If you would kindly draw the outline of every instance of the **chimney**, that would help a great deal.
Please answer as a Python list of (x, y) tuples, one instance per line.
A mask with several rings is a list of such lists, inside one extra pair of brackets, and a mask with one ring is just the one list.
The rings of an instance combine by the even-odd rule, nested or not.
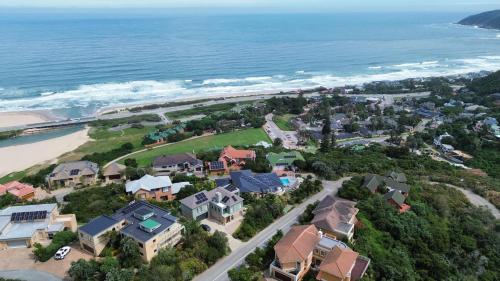
[(222, 199), (222, 194), (219, 192), (217, 192), (215, 193), (216, 197), (216, 201), (217, 203), (221, 203)]
[(318, 232), (318, 234), (320, 239), (324, 238), (323, 237), (323, 233), (320, 229)]

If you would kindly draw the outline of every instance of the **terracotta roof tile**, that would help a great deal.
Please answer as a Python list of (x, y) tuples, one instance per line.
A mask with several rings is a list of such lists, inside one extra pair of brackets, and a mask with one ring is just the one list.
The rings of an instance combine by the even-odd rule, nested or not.
[(310, 253), (311, 253), (318, 242), (320, 238), (317, 228), (313, 225), (302, 225), (300, 226), (293, 226), (290, 230), (274, 247), (276, 255), (280, 263), (286, 263), (300, 261), (305, 260)]
[(326, 273), (337, 277), (342, 279), (348, 276), (350, 276), (352, 268), (353, 268), (359, 255), (358, 253), (353, 251), (350, 249), (345, 249), (338, 247), (336, 247), (329, 252), (325, 259), (320, 266), (320, 271), (316, 279), (321, 279), (323, 274)]

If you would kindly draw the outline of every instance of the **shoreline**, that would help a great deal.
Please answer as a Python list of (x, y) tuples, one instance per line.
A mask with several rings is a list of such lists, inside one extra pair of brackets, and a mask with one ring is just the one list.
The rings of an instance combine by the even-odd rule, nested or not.
[(52, 122), (57, 121), (63, 119), (57, 116), (48, 110), (35, 110), (33, 111), (16, 111), (0, 112), (0, 128), (7, 127), (23, 126), (27, 125), (38, 124), (48, 122)]
[(91, 140), (88, 135), (89, 127), (82, 128), (82, 130), (63, 136), (32, 143), (9, 146), (0, 148), (0, 155), (2, 155), (2, 161), (0, 161), (0, 177), (3, 177), (17, 171), (23, 171), (33, 166), (45, 163), (51, 163), (58, 159), (61, 155), (74, 150), (85, 143)]

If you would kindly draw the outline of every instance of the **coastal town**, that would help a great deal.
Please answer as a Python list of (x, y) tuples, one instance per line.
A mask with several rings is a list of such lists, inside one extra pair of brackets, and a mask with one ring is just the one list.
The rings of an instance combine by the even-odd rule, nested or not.
[[(296, 281), (303, 280), (441, 280), (450, 276), (470, 276), (471, 280), (498, 280), (498, 262), (494, 257), (500, 247), (498, 233), (493, 233), (500, 217), (499, 162), (500, 128), (498, 123), (500, 102), (500, 72), (467, 77), (416, 79), (276, 94), (263, 99), (252, 98), (236, 102), (228, 98), (219, 104), (191, 103), (179, 110), (169, 106), (166, 112), (152, 106), (115, 110), (86, 123), (85, 130), (92, 140), (50, 161), (10, 172), (0, 179), (0, 269), (33, 274), (44, 280), (221, 280), (243, 281), (264, 280)], [(20, 134), (17, 130), (5, 132), (4, 136)]]

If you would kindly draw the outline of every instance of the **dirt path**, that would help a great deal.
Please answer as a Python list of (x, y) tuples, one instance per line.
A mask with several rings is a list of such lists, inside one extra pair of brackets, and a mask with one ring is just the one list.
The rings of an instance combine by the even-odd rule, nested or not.
[(447, 186), (458, 190), (462, 192), (470, 202), (472, 204), (475, 206), (480, 207), (485, 207), (490, 210), (493, 215), (496, 219), (500, 219), (500, 211), (491, 203), (486, 199), (476, 194), (469, 190), (456, 186), (450, 184), (435, 182), (429, 182), (434, 185), (441, 184), (443, 184)]

